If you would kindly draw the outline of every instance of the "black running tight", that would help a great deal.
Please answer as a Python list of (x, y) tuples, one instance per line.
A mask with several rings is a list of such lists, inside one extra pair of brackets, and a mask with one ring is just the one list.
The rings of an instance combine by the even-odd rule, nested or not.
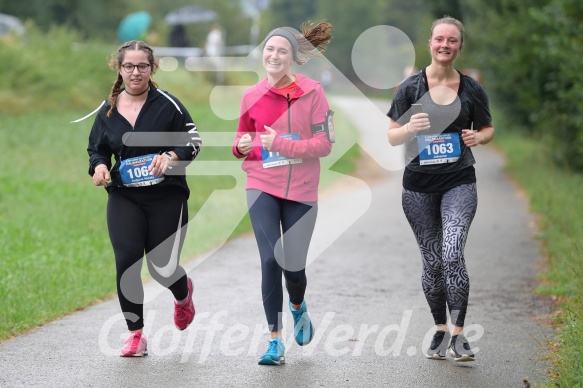
[(278, 331), (282, 328), (281, 318), (283, 298), (282, 271), (291, 303), (300, 305), (303, 301), (307, 283), (305, 271), (308, 250), (317, 217), (317, 202), (304, 203), (287, 200), (275, 197), (258, 190), (247, 190), (247, 200), (249, 212), (261, 259), (263, 304), (270, 331)]
[(179, 188), (164, 185), (133, 188), (119, 187), (110, 192), (107, 207), (107, 220), (109, 233), (115, 256), (118, 298), (129, 330), (133, 331), (143, 328), (143, 306), (144, 294), (141, 276), (142, 260), (145, 253), (149, 271), (153, 278), (171, 291), (177, 300), (185, 299), (188, 295), (186, 271), (178, 265), (180, 253), (183, 244), (188, 218), (187, 198), (185, 192)]
[(415, 192), (404, 189), (402, 196), (402, 204), (405, 215), (415, 235), (421, 254), (423, 264), (422, 281), (422, 286), (436, 325), (443, 325), (447, 323), (447, 308), (451, 316), (451, 322), (457, 326), (463, 327), (467, 309), (470, 284), (464, 258), (464, 250), (469, 229), (477, 208), (477, 198), (476, 183), (458, 186), (443, 193), (425, 193)]

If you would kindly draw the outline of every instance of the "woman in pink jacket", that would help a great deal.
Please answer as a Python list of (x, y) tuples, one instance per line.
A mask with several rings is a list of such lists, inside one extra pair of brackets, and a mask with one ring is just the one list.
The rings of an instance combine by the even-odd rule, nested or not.
[(259, 365), (279, 365), (285, 362), (285, 350), (281, 336), (283, 292), (281, 278), (283, 273), (289, 295), (289, 306), (294, 322), (294, 334), (296, 342), (301, 346), (308, 344), (312, 339), (314, 331), (304, 299), (307, 282), (305, 270), (308, 249), (316, 221), (320, 167), (319, 158), (326, 156), (331, 152), (333, 137), (332, 115), (322, 87), (319, 83), (302, 75), (290, 72), (293, 62), (300, 65), (305, 63), (313, 53), (323, 52), (333, 35), (329, 33), (333, 26), (324, 21), (315, 24), (303, 23), (301, 35), (291, 28), (277, 28), (269, 33), (264, 42), (262, 62), (268, 77), (245, 91), (241, 103), (240, 119), (233, 149), (234, 156), (245, 159), (242, 167), (247, 174), (247, 199), (249, 212), (261, 259), (263, 304), (271, 336), (267, 351), (260, 357)]

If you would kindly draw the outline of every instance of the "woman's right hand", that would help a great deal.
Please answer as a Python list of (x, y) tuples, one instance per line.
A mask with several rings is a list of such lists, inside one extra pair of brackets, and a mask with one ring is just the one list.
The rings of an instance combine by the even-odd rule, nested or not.
[(252, 138), (248, 133), (245, 133), (239, 140), (237, 147), (238, 152), (243, 155), (247, 155), (251, 152), (252, 148), (253, 139)]
[(422, 131), (430, 129), (430, 124), (428, 114), (423, 112), (424, 113), (419, 113), (412, 115), (409, 123), (408, 124), (408, 131), (412, 133), (416, 133)]
[(93, 179), (93, 183), (97, 186), (102, 186), (107, 187), (109, 182), (111, 181), (111, 178), (110, 173), (106, 165), (105, 164), (101, 164), (97, 166), (96, 166), (94, 170)]

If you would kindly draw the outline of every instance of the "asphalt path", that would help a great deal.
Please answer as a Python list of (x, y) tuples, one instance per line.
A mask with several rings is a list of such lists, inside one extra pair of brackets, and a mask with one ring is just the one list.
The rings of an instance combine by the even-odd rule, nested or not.
[(523, 387), (525, 378), (531, 385), (545, 380), (545, 343), (551, 331), (539, 322), (548, 309), (533, 293), (537, 272), (542, 259), (535, 235), (535, 218), (528, 212), (526, 199), (504, 173), (504, 159), (491, 145), (476, 148), (479, 206), (468, 240), (465, 255), (471, 283), (470, 300), (466, 323), (467, 334), (477, 354), (475, 363), (427, 360), (423, 355), (433, 333), (432, 319), (421, 288), (421, 264), (418, 250), (401, 208), (402, 150), (389, 148), (386, 138), (386, 106), (363, 99), (335, 97), (331, 102), (346, 113), (362, 131), (363, 162), (356, 177), (348, 177), (322, 195), (308, 274), (307, 303), (317, 332), (311, 345), (300, 347), (293, 342), (290, 312), (284, 314), (287, 364), (277, 367), (257, 366), (258, 357), (266, 348), (268, 335), (261, 303), (259, 258), (252, 234), (236, 238), (219, 247), (184, 264), (194, 283), (197, 314), (193, 325), (181, 333), (172, 324), (172, 295), (155, 282), (146, 283), (145, 330), (149, 340), (149, 356), (141, 358), (122, 358), (117, 355), (127, 335), (116, 298), (99, 303), (0, 344), (0, 387), (193, 387), (278, 387)]

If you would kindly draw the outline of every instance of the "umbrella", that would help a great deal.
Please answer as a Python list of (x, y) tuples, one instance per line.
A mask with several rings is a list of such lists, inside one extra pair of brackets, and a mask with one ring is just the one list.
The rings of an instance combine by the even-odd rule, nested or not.
[(171, 25), (186, 24), (194, 24), (203, 22), (207, 22), (216, 20), (217, 15), (214, 11), (204, 8), (200, 6), (185, 6), (170, 13), (165, 16), (165, 20), (167, 24)]
[(151, 22), (151, 15), (147, 12), (143, 11), (129, 14), (121, 21), (117, 32), (118, 40), (123, 43), (124, 42), (137, 39), (140, 39), (147, 30)]
[(16, 17), (11, 15), (0, 13), (0, 35), (6, 35), (11, 32), (21, 35), (25, 33), (25, 28), (21, 21)]

